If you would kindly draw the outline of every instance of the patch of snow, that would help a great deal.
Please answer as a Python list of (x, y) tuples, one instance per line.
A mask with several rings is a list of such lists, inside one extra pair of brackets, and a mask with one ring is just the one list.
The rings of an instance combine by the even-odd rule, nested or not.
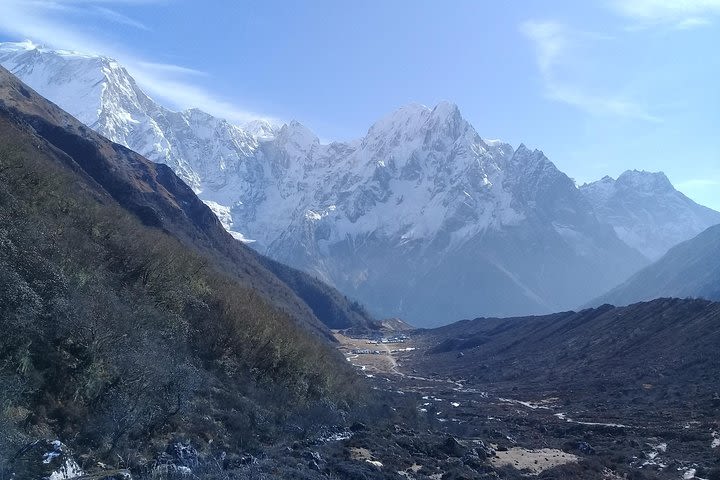
[(511, 399), (503, 398), (499, 398), (497, 399), (503, 402), (508, 403), (518, 404), (534, 410), (537, 409), (542, 409), (551, 410), (550, 406), (544, 405), (539, 403), (535, 403), (527, 401), (523, 401)]
[(52, 472), (48, 479), (49, 480), (67, 480), (83, 476), (84, 473), (78, 464), (72, 459), (67, 459), (63, 465), (57, 470)]
[(567, 422), (572, 423), (583, 425), (592, 426), (600, 426), (620, 428), (633, 428), (623, 424), (609, 423), (591, 422), (577, 421), (570, 418), (564, 413), (556, 413), (553, 415), (558, 418)]
[(228, 234), (229, 232), (233, 238), (242, 242), (248, 244), (256, 242), (256, 240), (250, 239), (245, 237), (242, 233), (230, 230), (228, 230)]
[(327, 437), (320, 439), (324, 442), (333, 442), (342, 441), (350, 439), (353, 435), (352, 432), (348, 431), (342, 431), (344, 432), (335, 433)]
[(210, 200), (204, 200), (204, 202), (213, 212), (226, 230), (236, 239), (244, 243), (252, 243), (256, 241), (248, 238), (247, 238), (241, 233), (233, 230), (233, 226), (234, 222), (232, 217), (231, 208)]
[(52, 462), (52, 460), (58, 457), (63, 453), (59, 450), (53, 450), (55, 451), (48, 452), (44, 454), (43, 455), (43, 462), (44, 464), (48, 464)]

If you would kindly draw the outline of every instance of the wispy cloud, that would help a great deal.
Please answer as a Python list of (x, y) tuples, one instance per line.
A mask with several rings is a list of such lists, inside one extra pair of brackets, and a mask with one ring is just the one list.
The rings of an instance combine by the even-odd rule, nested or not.
[(123, 64), (147, 93), (166, 104), (170, 108), (182, 109), (195, 107), (217, 116), (239, 124), (263, 118), (277, 124), (276, 119), (244, 109), (212, 93), (197, 82), (208, 74), (190, 67), (160, 62), (138, 55), (117, 44), (104, 41), (97, 33), (84, 29), (74, 21), (78, 15), (93, 16), (105, 22), (118, 23), (145, 30), (146, 26), (110, 8), (122, 4), (168, 3), (162, 0), (1, 0), (0, 31), (7, 35), (30, 40), (51, 47), (109, 56)]
[(619, 95), (594, 93), (580, 85), (565, 78), (560, 72), (572, 68), (573, 59), (579, 55), (578, 50), (580, 46), (589, 42), (607, 40), (607, 38), (594, 34), (573, 30), (559, 22), (530, 20), (521, 24), (520, 30), (532, 43), (535, 50), (537, 65), (544, 84), (546, 97), (580, 109), (594, 115), (612, 115), (654, 122), (662, 121), (658, 117), (650, 113), (638, 103)]
[(669, 25), (679, 29), (686, 29), (709, 25), (714, 17), (720, 16), (720, 0), (611, 0), (609, 5), (618, 14), (634, 22), (634, 26), (642, 28), (657, 25)]
[(173, 64), (149, 62), (145, 61), (139, 61), (138, 66), (151, 71), (172, 74), (176, 74), (196, 76), (208, 76), (207, 72)]
[(553, 21), (542, 21), (530, 20), (521, 24), (520, 28), (521, 32), (531, 40), (534, 44), (538, 66), (544, 76), (550, 75), (551, 71), (561, 58), (567, 47), (567, 33), (565, 28), (561, 23)]
[[(128, 26), (143, 30), (149, 30), (147, 26), (141, 22), (104, 5), (117, 4), (140, 4), (157, 3), (156, 1), (150, 0), (44, 0), (25, 0), (22, 4), (26, 11), (33, 12), (37, 14), (53, 12), (53, 14), (58, 14), (71, 15), (77, 17), (96, 17), (116, 24)], [(20, 3), (16, 0), (6, 0), (2, 3), (7, 3), (7, 8), (17, 8)]]
[(109, 8), (100, 6), (96, 6), (90, 10), (90, 11), (106, 19), (116, 23), (147, 31), (149, 28), (144, 24), (134, 19)]

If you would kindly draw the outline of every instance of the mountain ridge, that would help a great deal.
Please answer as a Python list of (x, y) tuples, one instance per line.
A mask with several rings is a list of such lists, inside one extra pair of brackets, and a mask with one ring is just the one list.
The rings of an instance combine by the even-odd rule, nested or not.
[[(326, 338), (331, 338), (326, 326), (318, 319), (306, 303), (271, 271), (272, 265), (264, 265), (259, 254), (232, 239), (209, 208), (197, 198), (190, 188), (175, 175), (171, 168), (166, 165), (151, 162), (124, 146), (112, 143), (24, 86), (4, 68), (0, 67), (0, 91), (4, 94), (0, 104), (2, 115), (26, 125), (60, 151), (68, 166), (87, 178), (136, 216), (146, 225), (167, 231), (197, 250), (210, 256), (217, 266), (247, 284), (252, 284), (268, 298), (279, 304), (301, 322), (305, 322), (315, 331)], [(342, 304), (348, 301), (328, 287), (316, 290), (343, 310)], [(346, 327), (372, 324), (372, 318), (357, 316), (348, 312)], [(296, 283), (314, 283), (312, 279), (298, 272), (301, 277)], [(323, 319), (337, 325), (338, 319)]]
[(640, 251), (649, 259), (653, 261), (663, 256), (671, 247), (691, 238), (713, 225), (720, 224), (720, 213), (696, 203), (674, 188), (664, 172), (650, 172), (634, 170), (627, 170), (616, 179), (607, 176), (600, 180), (582, 185), (579, 189), (593, 205), (597, 216), (604, 222), (610, 224), (622, 240)]
[(624, 305), (659, 297), (700, 298), (720, 302), (720, 224), (707, 229), (695, 237), (671, 248), (664, 256), (632, 276), (626, 281), (593, 301), (590, 305), (605, 303)]
[[(375, 314), (385, 317), (402, 316), (412, 323), (431, 324), (473, 315), (516, 315), (572, 308), (620, 283), (648, 261), (597, 218), (598, 205), (539, 151), (532, 151), (521, 144), (517, 149), (498, 140), (484, 140), (462, 116), (457, 105), (444, 101), (431, 108), (418, 104), (405, 105), (375, 122), (359, 140), (322, 144), (315, 134), (295, 120), (278, 128), (258, 122), (247, 131), (194, 109), (178, 113), (148, 104), (142, 94), (127, 108), (121, 105), (116, 110), (147, 119), (136, 124), (127, 122), (118, 130), (107, 122), (96, 125), (99, 132), (169, 166), (208, 204), (228, 231), (263, 254), (311, 274), (368, 305)], [(28, 65), (42, 65), (41, 60), (21, 60), (29, 51), (7, 45), (0, 48), (0, 61), (31, 77)], [(442, 307), (428, 303), (441, 297), (436, 284), (449, 298)], [(123, 128), (135, 128), (131, 136)]]
[[(354, 315), (357, 327), (369, 319), (360, 307), (349, 308), (336, 299), (340, 294), (286, 266), (274, 265), (229, 235), (209, 209), (167, 165), (155, 163), (91, 130), (0, 67), (0, 325), (3, 331), (0, 346), (0, 478), (103, 478), (115, 475), (105, 468), (119, 457), (135, 479), (167, 474), (155, 469), (176, 445), (185, 445), (195, 459), (192, 467), (197, 473), (200, 454), (212, 460), (217, 470), (236, 469), (243, 454), (298, 437), (318, 436), (327, 423), (334, 423), (369, 394), (363, 380), (337, 350), (328, 327), (319, 320), (331, 318), (336, 325)], [(59, 453), (83, 452), (79, 463), (54, 458)], [(53, 444), (55, 454), (40, 451)]]

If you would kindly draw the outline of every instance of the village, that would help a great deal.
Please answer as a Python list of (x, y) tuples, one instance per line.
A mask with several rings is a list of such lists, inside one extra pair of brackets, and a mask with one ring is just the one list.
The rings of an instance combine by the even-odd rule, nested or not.
[[(365, 339), (366, 344), (371, 345), (393, 345), (406, 343), (410, 338), (407, 334), (400, 334), (389, 337), (385, 337), (380, 334), (377, 335), (373, 335), (371, 338)], [(361, 355), (387, 355), (402, 351), (410, 351), (414, 349), (413, 347), (396, 349), (390, 349), (386, 347), (382, 349), (364, 348), (354, 348), (349, 350), (350, 354)]]

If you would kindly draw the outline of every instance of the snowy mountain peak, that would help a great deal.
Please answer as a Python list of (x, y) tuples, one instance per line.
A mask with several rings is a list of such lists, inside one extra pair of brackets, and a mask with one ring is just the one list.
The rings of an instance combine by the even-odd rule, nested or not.
[(0, 43), (0, 53), (5, 52), (10, 52), (29, 51), (44, 48), (43, 46), (36, 44), (30, 40), (26, 40), (21, 42), (4, 42)]
[(616, 182), (619, 187), (631, 188), (639, 192), (654, 193), (671, 192), (676, 191), (667, 176), (662, 172), (652, 172), (633, 170), (628, 170), (619, 176)]
[(518, 159), (529, 159), (537, 156), (537, 153), (541, 153), (537, 149), (533, 150), (529, 149), (524, 143), (520, 143), (517, 148), (515, 152)]
[[(0, 62), (39, 92), (100, 133), (157, 162), (168, 164), (213, 210), (237, 239), (255, 239), (254, 247), (263, 254), (310, 272), (364, 302), (383, 316), (402, 315), (428, 322), (443, 315), (516, 314), (574, 307), (618, 282), (644, 259), (628, 244), (650, 255), (662, 237), (672, 242), (720, 214), (690, 209), (699, 214), (689, 227), (681, 222), (689, 200), (676, 191), (662, 207), (672, 214), (660, 219), (639, 211), (613, 213), (615, 198), (634, 208), (641, 204), (628, 191), (648, 200), (663, 196), (637, 193), (670, 183), (660, 175), (629, 171), (616, 181), (609, 178), (578, 189), (541, 151), (481, 138), (452, 102), (441, 102), (432, 107), (409, 103), (377, 121), (360, 140), (322, 144), (313, 132), (296, 120), (281, 126), (260, 120), (238, 127), (195, 108), (175, 113), (147, 97), (124, 68), (111, 59), (71, 52), (55, 52), (26, 43), (0, 46)], [(681, 228), (627, 232), (628, 225), (654, 226), (657, 222)], [(598, 185), (605, 186), (605, 195), (590, 200)], [(618, 188), (626, 183), (635, 188)]]
[(277, 133), (276, 139), (280, 142), (287, 143), (291, 143), (299, 147), (309, 148), (314, 144), (319, 143), (318, 137), (308, 128), (296, 120), (292, 120), (290, 123), (283, 125)]
[(80, 58), (104, 61), (115, 61), (108, 57), (84, 52), (68, 50), (53, 49), (41, 44), (37, 44), (30, 40), (26, 40), (21, 42), (0, 42), (0, 52), (11, 53), (31, 53), (36, 56), (45, 55), (49, 55), (61, 57), (80, 59)]
[(105, 57), (61, 50), (53, 50), (38, 46), (31, 42), (0, 43), (0, 63), (13, 73), (21, 78), (32, 87), (89, 126), (96, 122), (103, 108), (104, 97), (110, 94), (107, 87), (111, 77), (124, 78), (119, 83), (129, 84), (129, 75), (112, 59)]
[(262, 119), (258, 119), (246, 123), (240, 127), (240, 128), (259, 140), (263, 140), (264, 141), (273, 139), (277, 133), (278, 127), (267, 120)]
[(441, 102), (432, 108), (416, 103), (412, 103), (404, 106), (377, 121), (368, 131), (367, 138), (376, 138), (380, 136), (387, 138), (393, 138), (412, 139), (424, 136), (429, 132), (436, 131), (450, 136), (454, 141), (469, 124), (464, 120), (457, 105), (449, 102)]
[(207, 122), (211, 122), (215, 123), (218, 119), (207, 113), (197, 108), (190, 108), (183, 112), (184, 116), (191, 119), (195, 121)]
[(664, 173), (629, 170), (619, 176), (617, 180), (607, 177), (595, 182), (583, 185), (580, 190), (592, 205), (598, 218), (602, 221), (611, 225), (619, 237), (627, 243), (643, 253), (647, 258), (654, 260), (662, 256), (669, 248), (698, 234), (707, 228), (720, 222), (720, 213), (697, 204), (675, 189)]
[(552, 172), (559, 171), (554, 164), (545, 155), (543, 151), (536, 149), (531, 149), (521, 143), (510, 158), (508, 168), (527, 171), (535, 170)]
[(457, 105), (447, 102), (441, 102), (431, 111), (429, 122), (429, 130), (440, 136), (444, 136), (455, 141), (467, 133), (471, 134), (470, 135), (469, 141), (479, 141), (480, 139), (476, 132), (462, 116)]
[(585, 183), (579, 189), (584, 192), (586, 197), (592, 198), (595, 203), (605, 203), (615, 193), (615, 179), (607, 175), (601, 179), (590, 183)]
[(456, 104), (448, 101), (440, 101), (432, 110), (433, 115), (440, 117), (448, 118), (452, 117), (461, 116), (459, 108)]
[(429, 108), (424, 105), (413, 103), (404, 106), (385, 116), (373, 124), (368, 131), (365, 139), (377, 139), (380, 137), (393, 137), (406, 136), (411, 132), (414, 134), (420, 131), (431, 111)]
[(456, 104), (444, 101), (437, 104), (432, 110), (430, 115), (437, 126), (459, 126), (464, 123), (466, 123), (461, 113), (459, 108)]

